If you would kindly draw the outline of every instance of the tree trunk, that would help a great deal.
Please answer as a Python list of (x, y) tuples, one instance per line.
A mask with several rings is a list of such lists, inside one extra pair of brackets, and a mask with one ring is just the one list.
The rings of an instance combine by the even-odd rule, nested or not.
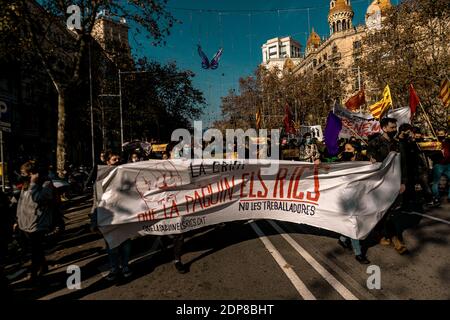
[(66, 115), (65, 108), (65, 90), (59, 87), (58, 94), (58, 116), (57, 139), (57, 148), (56, 152), (57, 164), (57, 172), (59, 177), (63, 178), (65, 174), (64, 172), (65, 170), (66, 155), (65, 134)]

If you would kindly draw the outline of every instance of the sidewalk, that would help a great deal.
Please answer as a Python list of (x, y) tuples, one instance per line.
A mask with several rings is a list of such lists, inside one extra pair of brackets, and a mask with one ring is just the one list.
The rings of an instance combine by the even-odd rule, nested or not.
[(90, 223), (89, 215), (92, 205), (92, 197), (88, 196), (83, 197), (78, 197), (64, 203), (65, 211), (66, 230), (61, 236), (52, 243), (51, 239), (47, 244), (46, 249), (46, 256), (49, 267), (49, 271), (43, 278), (43, 283), (38, 287), (32, 287), (28, 278), (28, 269), (30, 265), (30, 255), (28, 254), (20, 259), (15, 259), (14, 263), (6, 266), (6, 273), (13, 291), (13, 299), (39, 299), (62, 288), (66, 288), (66, 282), (69, 275), (66, 268), (71, 265), (77, 265), (81, 267), (94, 258), (100, 261), (98, 263), (106, 263), (104, 245), (104, 240), (100, 234), (91, 233), (89, 229)]

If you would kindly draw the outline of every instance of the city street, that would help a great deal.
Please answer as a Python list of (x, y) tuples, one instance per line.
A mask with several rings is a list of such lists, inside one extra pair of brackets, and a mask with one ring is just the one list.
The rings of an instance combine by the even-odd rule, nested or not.
[[(171, 238), (151, 236), (138, 238), (133, 241), (131, 266), (134, 272), (130, 280), (111, 283), (103, 278), (108, 272), (108, 263), (103, 238), (89, 231), (90, 199), (81, 199), (66, 211), (67, 229), (59, 243), (48, 250), (49, 270), (41, 287), (37, 289), (30, 287), (23, 271), (20, 276), (20, 266), (10, 266), (8, 275), (17, 274), (12, 284), (15, 299), (144, 299), (148, 300), (169, 299), (230, 299), (296, 300), (307, 299), (352, 300), (395, 299), (450, 299), (450, 249), (450, 204), (446, 203), (421, 215), (415, 214), (403, 214), (404, 224), (408, 229), (403, 233), (410, 253), (401, 257), (392, 247), (384, 247), (367, 239), (369, 265), (361, 265), (355, 259), (351, 251), (346, 251), (338, 245), (336, 234), (306, 226), (273, 221), (233, 222), (223, 225), (204, 228), (186, 235), (183, 259), (189, 269), (188, 273), (179, 275), (172, 262)], [(71, 290), (66, 287), (68, 265), (78, 265), (81, 269), (81, 290)], [(368, 289), (366, 283), (369, 276), (367, 268), (373, 265), (379, 266), (381, 271), (381, 289)]]

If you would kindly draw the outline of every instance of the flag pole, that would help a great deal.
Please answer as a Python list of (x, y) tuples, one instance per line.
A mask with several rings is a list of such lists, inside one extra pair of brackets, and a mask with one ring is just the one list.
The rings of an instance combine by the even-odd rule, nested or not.
[(437, 139), (437, 136), (430, 120), (421, 103), (419, 99), (419, 104), (425, 116), (426, 120), (430, 126), (432, 131), (432, 133), (435, 139)]
[(343, 122), (342, 123), (342, 124), (360, 139), (361, 139), (362, 142), (366, 145), (367, 145), (369, 144), (365, 142), (362, 136), (361, 136), (352, 128), (348, 126)]

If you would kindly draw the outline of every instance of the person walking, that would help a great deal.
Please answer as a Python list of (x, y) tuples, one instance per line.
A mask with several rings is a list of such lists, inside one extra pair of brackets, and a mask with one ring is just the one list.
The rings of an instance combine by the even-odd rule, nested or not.
[[(390, 152), (400, 152), (398, 142), (395, 138), (397, 134), (397, 120), (389, 117), (381, 119), (380, 124), (383, 134), (379, 135), (371, 140), (368, 146), (367, 155), (372, 163), (383, 162), (387, 157)], [(383, 226), (382, 231), (382, 237), (379, 243), (387, 246), (393, 244), (396, 251), (400, 254), (404, 254), (408, 251), (402, 239), (401, 230), (398, 224), (398, 214), (401, 208), (401, 203), (402, 199), (401, 195), (405, 192), (406, 187), (404, 183), (401, 183), (399, 192), (400, 194), (397, 198), (394, 203), (381, 220), (380, 223)]]
[[(343, 235), (341, 235), (338, 241), (339, 246), (340, 244), (344, 249), (349, 249), (353, 248), (355, 259), (361, 264), (368, 264), (371, 262), (367, 258), (365, 254), (363, 253), (360, 240), (356, 239), (351, 239)], [(361, 153), (360, 147), (356, 140), (353, 142), (346, 143), (344, 147), (344, 151), (341, 155), (341, 161), (363, 161), (365, 160)]]
[(44, 246), (45, 234), (50, 231), (52, 224), (52, 218), (55, 214), (54, 212), (56, 203), (55, 198), (55, 189), (50, 179), (43, 172), (39, 172), (37, 163), (29, 161), (21, 166), (21, 175), (24, 180), (17, 207), (17, 224), (20, 230), (23, 231), (31, 247), (32, 254), (31, 275), (30, 280), (37, 285), (42, 275), (49, 271), (45, 255)]
[[(105, 240), (110, 267), (110, 271), (106, 278), (109, 281), (115, 281), (121, 272), (124, 278), (128, 278), (132, 276), (132, 272), (129, 265), (129, 261), (131, 253), (131, 239), (128, 239), (115, 248), (111, 248)], [(97, 172), (97, 180), (101, 180), (107, 176), (111, 170), (120, 163), (120, 156), (117, 152), (109, 151), (105, 153), (105, 159), (107, 167)], [(97, 188), (94, 183), (94, 196), (93, 207), (91, 217), (91, 232), (99, 232), (98, 227), (98, 216), (97, 207), (98, 203), (97, 194)]]

